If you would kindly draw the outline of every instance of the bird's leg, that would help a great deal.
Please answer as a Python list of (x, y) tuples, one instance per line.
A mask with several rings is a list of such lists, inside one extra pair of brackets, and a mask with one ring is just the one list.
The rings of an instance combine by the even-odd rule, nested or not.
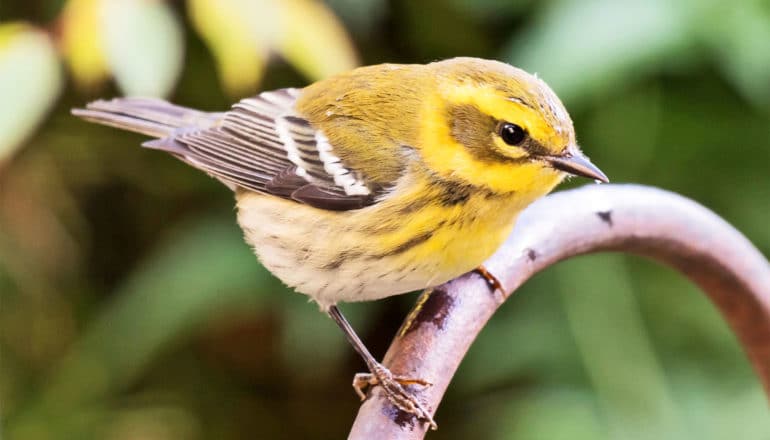
[(417, 379), (394, 375), (384, 366), (374, 358), (337, 307), (333, 305), (329, 307), (328, 314), (340, 327), (353, 347), (364, 360), (370, 372), (356, 374), (353, 381), (353, 386), (357, 394), (364, 400), (365, 396), (363, 389), (368, 386), (381, 385), (389, 399), (397, 408), (408, 413), (414, 414), (417, 418), (426, 422), (435, 430), (437, 426), (431, 415), (416, 398), (415, 396), (405, 390), (403, 386), (416, 384), (429, 387), (431, 383), (421, 379)]
[(502, 296), (504, 300), (506, 293), (502, 284), (496, 276), (490, 272), (482, 265), (481, 265), (474, 270), (485, 279), (489, 285), (494, 291), (498, 291)]

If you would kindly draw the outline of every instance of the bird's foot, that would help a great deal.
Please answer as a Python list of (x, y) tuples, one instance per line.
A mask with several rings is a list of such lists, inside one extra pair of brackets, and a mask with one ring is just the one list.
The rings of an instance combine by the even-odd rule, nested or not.
[(493, 290), (501, 295), (501, 299), (506, 299), (506, 292), (502, 284), (496, 276), (489, 271), (482, 265), (481, 265), (475, 269), (475, 272), (482, 276), (486, 280), (488, 284)]
[(393, 375), (387, 368), (378, 363), (371, 373), (359, 373), (355, 375), (353, 382), (353, 387), (363, 402), (366, 397), (363, 391), (366, 387), (379, 385), (384, 389), (388, 398), (396, 407), (405, 412), (415, 415), (418, 419), (428, 423), (432, 430), (436, 430), (437, 426), (431, 415), (417, 399), (415, 396), (407, 391), (403, 386), (410, 385), (433, 386), (430, 382), (424, 380)]

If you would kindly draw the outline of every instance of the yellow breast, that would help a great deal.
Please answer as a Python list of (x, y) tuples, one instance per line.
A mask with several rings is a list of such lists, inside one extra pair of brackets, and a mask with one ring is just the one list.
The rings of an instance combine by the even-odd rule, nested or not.
[(511, 232), (517, 215), (527, 205), (550, 190), (560, 179), (547, 182), (540, 181), (516, 193), (498, 194), (468, 187), (447, 188), (442, 189), (421, 185), (413, 186), (415, 194), (406, 194), (391, 200), (375, 214), (380, 220), (373, 219), (368, 223), (377, 225), (372, 231), (370, 247), (378, 250), (381, 257), (393, 257), (393, 264), (405, 267), (417, 266), (429, 274), (431, 279), (442, 282), (474, 269), (493, 254)]

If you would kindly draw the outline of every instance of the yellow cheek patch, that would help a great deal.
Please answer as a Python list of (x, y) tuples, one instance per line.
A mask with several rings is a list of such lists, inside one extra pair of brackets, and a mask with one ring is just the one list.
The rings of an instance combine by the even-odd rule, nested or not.
[[(467, 148), (456, 142), (451, 134), (446, 107), (446, 98), (438, 96), (425, 102), (421, 112), (421, 129), (419, 135), (419, 148), (423, 151), (422, 158), (430, 169), (447, 179), (460, 179), (474, 186), (485, 187), (495, 192), (505, 193), (514, 191), (528, 193), (534, 189), (546, 186), (550, 188), (561, 179), (560, 174), (537, 162), (514, 163), (482, 161), (469, 152)], [(483, 111), (494, 116), (498, 113), (490, 111), (490, 106), (497, 106), (501, 100), (496, 93), (494, 99), (487, 89), (475, 87), (471, 88), (459, 87), (450, 98), (455, 99), (466, 99), (466, 102), (449, 101), (455, 104), (470, 103), (476, 105)], [(531, 110), (526, 106), (508, 101), (508, 105), (520, 106), (522, 117), (517, 123), (544, 124), (542, 120), (538, 122), (531, 114)], [(496, 146), (502, 148), (505, 144)]]

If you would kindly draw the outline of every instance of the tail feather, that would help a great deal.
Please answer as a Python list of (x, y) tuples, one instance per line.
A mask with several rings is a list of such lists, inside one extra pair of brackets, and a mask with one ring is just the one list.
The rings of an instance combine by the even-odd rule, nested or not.
[(179, 128), (206, 129), (214, 125), (222, 118), (222, 113), (209, 113), (175, 105), (159, 99), (145, 98), (118, 98), (110, 100), (99, 100), (88, 104), (85, 109), (73, 109), (71, 113), (86, 120), (122, 129), (140, 133), (157, 138), (169, 137)]

